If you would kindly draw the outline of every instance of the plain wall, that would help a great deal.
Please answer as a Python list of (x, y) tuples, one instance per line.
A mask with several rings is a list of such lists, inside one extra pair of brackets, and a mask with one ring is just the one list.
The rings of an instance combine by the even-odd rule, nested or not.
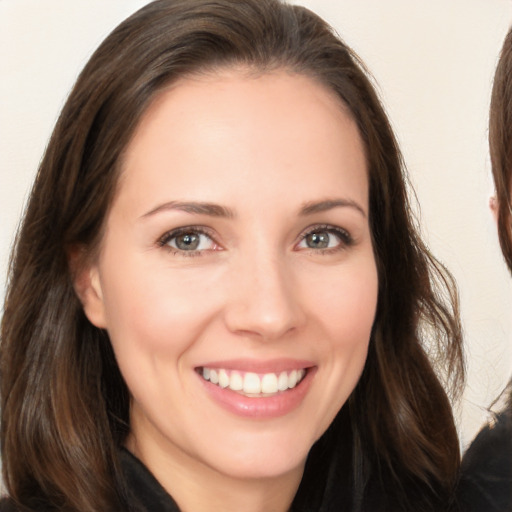
[[(511, 0), (302, 0), (304, 4), (329, 21), (341, 36), (363, 59), (373, 74), (401, 145), (421, 209), (422, 230), (433, 252), (454, 273), (460, 287), (462, 315), (466, 338), (468, 377), (467, 389), (458, 410), (462, 443), (467, 444), (486, 418), (486, 408), (499, 393), (512, 373), (512, 283), (502, 259), (488, 202), (492, 191), (487, 140), (488, 109), (493, 72), (502, 42), (512, 20)], [(8, 256), (19, 218), (38, 164), (59, 111), (77, 75), (94, 49), (115, 25), (147, 1), (139, 0), (0, 0), (0, 299), (3, 295)]]

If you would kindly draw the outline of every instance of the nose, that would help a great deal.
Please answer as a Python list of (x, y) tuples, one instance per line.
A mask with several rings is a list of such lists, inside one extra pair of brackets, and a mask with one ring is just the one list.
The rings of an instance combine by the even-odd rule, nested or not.
[(225, 311), (225, 321), (228, 328), (231, 332), (256, 337), (262, 340), (275, 340), (285, 336), (301, 328), (305, 320), (305, 315), (301, 302), (298, 278), (287, 263), (286, 258), (264, 257), (260, 252), (260, 257), (241, 258), (241, 262), (231, 274), (230, 278), (229, 295)]

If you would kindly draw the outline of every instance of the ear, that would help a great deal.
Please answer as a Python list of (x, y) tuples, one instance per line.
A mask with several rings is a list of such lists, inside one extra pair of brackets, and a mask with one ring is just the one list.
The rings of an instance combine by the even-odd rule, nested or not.
[(490, 199), (489, 202), (489, 206), (493, 215), (494, 220), (497, 222), (498, 217), (499, 203), (497, 198), (494, 194)]
[(68, 259), (75, 291), (83, 307), (85, 313), (90, 322), (98, 328), (107, 328), (104, 303), (102, 290), (99, 269), (97, 263), (88, 263), (84, 262), (85, 258), (83, 249), (75, 248), (68, 252)]

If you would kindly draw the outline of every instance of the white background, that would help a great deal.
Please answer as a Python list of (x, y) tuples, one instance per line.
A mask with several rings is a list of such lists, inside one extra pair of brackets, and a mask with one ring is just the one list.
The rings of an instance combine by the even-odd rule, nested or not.
[[(512, 0), (306, 0), (304, 4), (328, 20), (368, 65), (379, 85), (379, 90), (401, 144), (421, 208), (421, 219), (424, 235), (432, 250), (456, 276), (459, 284), (467, 350), (468, 384), (461, 404), (457, 407), (462, 443), (467, 445), (485, 418), (485, 408), (500, 391), (512, 372), (512, 283), (501, 257), (488, 201), (492, 191), (487, 142), (488, 109), (493, 72), (503, 39), (512, 20)], [(9, 249), (33, 177), (56, 118), (75, 79), (90, 54), (113, 27), (147, 1), (142, 0), (0, 0), (0, 300), (3, 294)]]

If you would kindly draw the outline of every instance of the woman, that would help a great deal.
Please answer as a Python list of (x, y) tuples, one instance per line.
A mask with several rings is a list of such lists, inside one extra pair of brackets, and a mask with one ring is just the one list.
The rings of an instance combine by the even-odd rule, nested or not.
[[(512, 510), (512, 383), (501, 395), (505, 402), (503, 408), (477, 436), (465, 454), (462, 465), (462, 473), (459, 491), (462, 510), (467, 511), (503, 512)], [(512, 271), (512, 221), (511, 217), (512, 161), (512, 30), (505, 39), (495, 75), (491, 101), (489, 127), (489, 139), (492, 170), (497, 196), (491, 200), (491, 207), (497, 219), (499, 239), (504, 258), (510, 271)]]
[(456, 298), (451, 279), (422, 244), (411, 220), (400, 153), (385, 114), (360, 62), (323, 21), (306, 9), (268, 0), (162, 0), (149, 4), (118, 27), (97, 50), (81, 74), (61, 114), (39, 170), (13, 256), (2, 328), (1, 365), (3, 473), (10, 499), (3, 506), (27, 510), (298, 510), (444, 510), (450, 506), (459, 463), (458, 443), (450, 405), (422, 342), (428, 339), (431, 356), (441, 355), (456, 390), (462, 370)]

